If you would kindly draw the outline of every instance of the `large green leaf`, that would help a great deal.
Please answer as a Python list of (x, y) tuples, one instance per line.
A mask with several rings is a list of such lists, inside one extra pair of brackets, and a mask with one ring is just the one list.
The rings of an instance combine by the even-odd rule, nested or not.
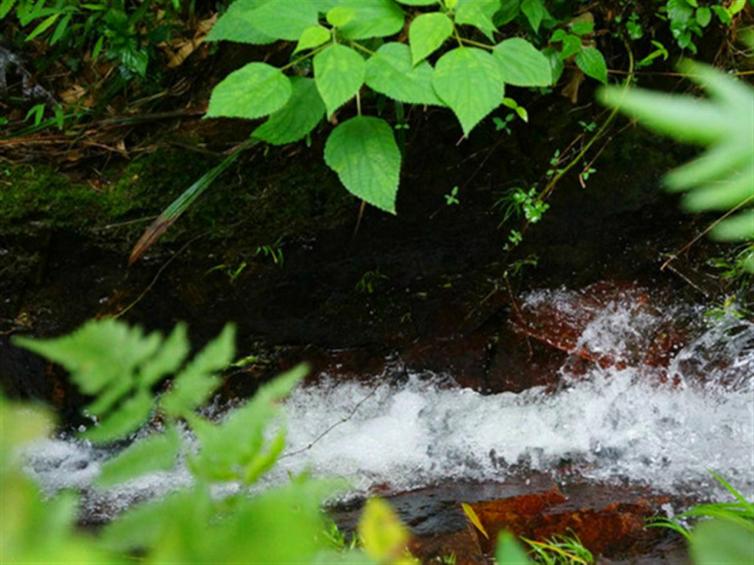
[(453, 33), (453, 21), (444, 13), (435, 12), (433, 13), (421, 14), (412, 21), (409, 30), (409, 38), (412, 60), (413, 64), (417, 64), (439, 48)]
[(403, 28), (404, 14), (400, 7), (392, 0), (341, 0), (338, 6), (352, 9), (354, 13), (353, 18), (339, 30), (343, 37), (354, 40), (375, 37), (384, 37), (396, 34)]
[(691, 554), (696, 565), (743, 564), (754, 562), (754, 538), (751, 530), (733, 522), (721, 519), (715, 519), (697, 524), (691, 536)]
[(503, 41), (496, 46), (493, 53), (500, 66), (503, 79), (506, 84), (531, 87), (536, 86), (547, 86), (552, 83), (551, 68), (548, 58), (538, 50), (529, 42), (521, 38), (512, 38)]
[(413, 6), (422, 6), (437, 5), (437, 0), (396, 0), (401, 4)]
[(440, 99), (451, 108), (459, 120), (466, 136), (476, 125), (502, 102), (504, 88), (504, 84), (499, 65), (492, 55), (476, 48), (460, 47), (444, 54), (437, 62), (433, 78), (433, 86)]
[(107, 461), (102, 467), (100, 475), (97, 480), (97, 485), (105, 487), (120, 483), (147, 473), (170, 470), (174, 467), (181, 445), (179, 432), (173, 427), (169, 427), (165, 433), (158, 433), (136, 442), (113, 458)]
[(496, 548), (496, 561), (501, 565), (528, 565), (532, 564), (525, 551), (510, 532), (506, 531), (499, 535)]
[(340, 180), (351, 193), (371, 204), (390, 213), (395, 213), (395, 201), (399, 183), (401, 155), (394, 138), (392, 130), (388, 123), (379, 118), (358, 116), (342, 123), (333, 130), (326, 143), (324, 156), (327, 164), (338, 173)]
[(455, 22), (458, 24), (466, 24), (475, 27), (491, 40), (494, 40), (494, 33), (497, 29), (493, 21), (493, 16), (500, 8), (500, 4), (499, 0), (459, 0), (455, 12)]
[(328, 47), (316, 55), (313, 62), (315, 79), (317, 88), (325, 104), (328, 116), (333, 114), (337, 109), (353, 97), (364, 83), (366, 64), (362, 56), (351, 48), (339, 44), (335, 44)]
[(206, 117), (236, 117), (250, 119), (254, 119), (266, 116), (281, 108), (290, 98), (292, 91), (290, 80), (279, 69), (265, 63), (256, 62), (248, 64), (232, 73), (216, 86), (212, 92)]
[(386, 43), (367, 61), (366, 84), (374, 90), (401, 102), (417, 104), (427, 104), (442, 105), (432, 86), (433, 68), (425, 61), (416, 66), (412, 65), (409, 47), (401, 43)]
[(325, 115), (325, 107), (319, 94), (314, 80), (302, 77), (294, 77), (291, 79), (293, 92), (287, 104), (282, 108), (270, 116), (266, 122), (255, 129), (252, 136), (274, 145), (280, 145), (294, 142), (300, 140), (313, 130)]
[(237, 0), (231, 4), (226, 13), (218, 19), (206, 37), (206, 41), (219, 41), (224, 40), (243, 43), (256, 44), (268, 44), (274, 42), (275, 38), (264, 33), (255, 27), (252, 12), (270, 0)]
[(607, 66), (604, 58), (601, 52), (597, 49), (593, 47), (585, 47), (576, 55), (575, 60), (578, 67), (587, 75), (605, 84), (607, 83)]
[(317, 24), (318, 16), (318, 8), (315, 2), (297, 0), (268, 0), (251, 12), (249, 16), (253, 26), (264, 34), (277, 39), (292, 41), (298, 40), (304, 30)]

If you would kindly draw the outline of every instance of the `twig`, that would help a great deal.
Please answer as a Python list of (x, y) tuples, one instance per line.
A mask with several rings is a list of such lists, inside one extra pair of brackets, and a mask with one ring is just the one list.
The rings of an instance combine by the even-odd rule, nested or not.
[(380, 383), (374, 385), (370, 392), (355, 405), (348, 415), (347, 415), (331, 425), (316, 437), (306, 446), (297, 450), (286, 453), (280, 456), (279, 460), (297, 455), (307, 451), (334, 429), (350, 420), (356, 413), (363, 404), (375, 394), (380, 385)]

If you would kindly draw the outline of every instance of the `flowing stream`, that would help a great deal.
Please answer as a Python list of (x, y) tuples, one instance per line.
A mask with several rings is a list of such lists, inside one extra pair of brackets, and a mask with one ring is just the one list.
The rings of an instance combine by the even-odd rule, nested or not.
[[(408, 373), (397, 363), (370, 382), (339, 382), (326, 378), (314, 386), (299, 387), (286, 403), (289, 448), (263, 483), (274, 484), (285, 480), (289, 473), (310, 470), (316, 475), (346, 477), (357, 494), (385, 484), (393, 491), (402, 491), (446, 480), (499, 481), (516, 472), (543, 471), (562, 481), (574, 476), (591, 481), (648, 485), (657, 490), (674, 494), (696, 492), (708, 496), (715, 490), (708, 470), (718, 471), (750, 497), (754, 492), (754, 324), (730, 319), (702, 325), (700, 308), (673, 308), (660, 315), (636, 310), (629, 298), (606, 303), (579, 335), (578, 347), (612, 355), (646, 345), (643, 341), (661, 322), (688, 316), (697, 318), (698, 329), (663, 368), (623, 363), (605, 367), (594, 364), (584, 372), (561, 368), (557, 390), (547, 391), (539, 387), (519, 393), (483, 394), (456, 386), (451, 375)], [(90, 486), (111, 452), (63, 435), (31, 446), (26, 453), (26, 468), (48, 493), (71, 487), (84, 491), (84, 513), (91, 520), (105, 520), (136, 501), (164, 493), (191, 481), (184, 465), (174, 471), (152, 474), (103, 492)], [(543, 300), (564, 311), (574, 306), (569, 291), (543, 291), (526, 296), (529, 305)], [(223, 410), (216, 407), (214, 416), (221, 418)]]

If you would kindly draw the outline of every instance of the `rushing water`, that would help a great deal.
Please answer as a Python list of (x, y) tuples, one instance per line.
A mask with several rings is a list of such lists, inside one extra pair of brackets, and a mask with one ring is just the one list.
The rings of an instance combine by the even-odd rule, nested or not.
[[(551, 394), (538, 387), (519, 393), (482, 394), (452, 385), (452, 375), (408, 374), (397, 366), (374, 378), (374, 385), (324, 379), (319, 385), (298, 388), (287, 402), (288, 451), (264, 481), (268, 484), (285, 480), (289, 473), (308, 469), (319, 475), (347, 477), (357, 493), (385, 484), (402, 491), (446, 479), (498, 480), (529, 469), (550, 472), (564, 480), (571, 474), (597, 481), (647, 484), (665, 492), (711, 491), (709, 470), (717, 470), (749, 495), (754, 494), (754, 324), (727, 320), (699, 330), (696, 337), (674, 354), (667, 367), (631, 366), (594, 367), (577, 375), (561, 368), (561, 386)], [(191, 481), (185, 467), (179, 465), (176, 471), (152, 474), (103, 493), (90, 488), (109, 452), (63, 436), (36, 444), (27, 451), (26, 468), (50, 493), (70, 486), (87, 492), (85, 510), (92, 519), (104, 519), (142, 498), (158, 495)], [(680, 316), (681, 308), (660, 315), (638, 310), (630, 299), (607, 302), (580, 334), (577, 347), (618, 356), (631, 348), (646, 347), (646, 336), (669, 318)], [(574, 308), (569, 291), (544, 291), (527, 296), (528, 305), (544, 300), (562, 309)]]

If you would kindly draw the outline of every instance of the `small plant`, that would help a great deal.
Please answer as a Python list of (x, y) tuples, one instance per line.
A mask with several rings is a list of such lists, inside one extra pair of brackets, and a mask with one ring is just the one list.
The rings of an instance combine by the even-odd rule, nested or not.
[(444, 198), (446, 202), (446, 205), (450, 206), (455, 205), (459, 205), (460, 201), (458, 197), (459, 190), (459, 186), (454, 186), (449, 193), (445, 194)]
[(259, 246), (255, 249), (255, 257), (260, 255), (271, 259), (274, 264), (281, 267), (284, 265), (284, 253), (281, 246), (281, 241), (279, 240), (272, 244)]
[(713, 471), (712, 476), (732, 495), (733, 502), (725, 502), (698, 504), (686, 511), (671, 518), (656, 518), (650, 521), (649, 526), (668, 528), (680, 534), (689, 542), (693, 561), (698, 565), (712, 565), (722, 563), (754, 563), (754, 503), (749, 501), (723, 477)]
[(580, 541), (576, 536), (556, 536), (544, 541), (537, 541), (524, 538), (520, 538), (530, 547), (530, 554), (535, 561), (544, 565), (589, 565), (595, 562), (592, 554)]
[(378, 268), (374, 270), (365, 272), (356, 284), (355, 286), (355, 290), (360, 293), (370, 295), (374, 293), (382, 282), (388, 280), (388, 277), (382, 273)]

